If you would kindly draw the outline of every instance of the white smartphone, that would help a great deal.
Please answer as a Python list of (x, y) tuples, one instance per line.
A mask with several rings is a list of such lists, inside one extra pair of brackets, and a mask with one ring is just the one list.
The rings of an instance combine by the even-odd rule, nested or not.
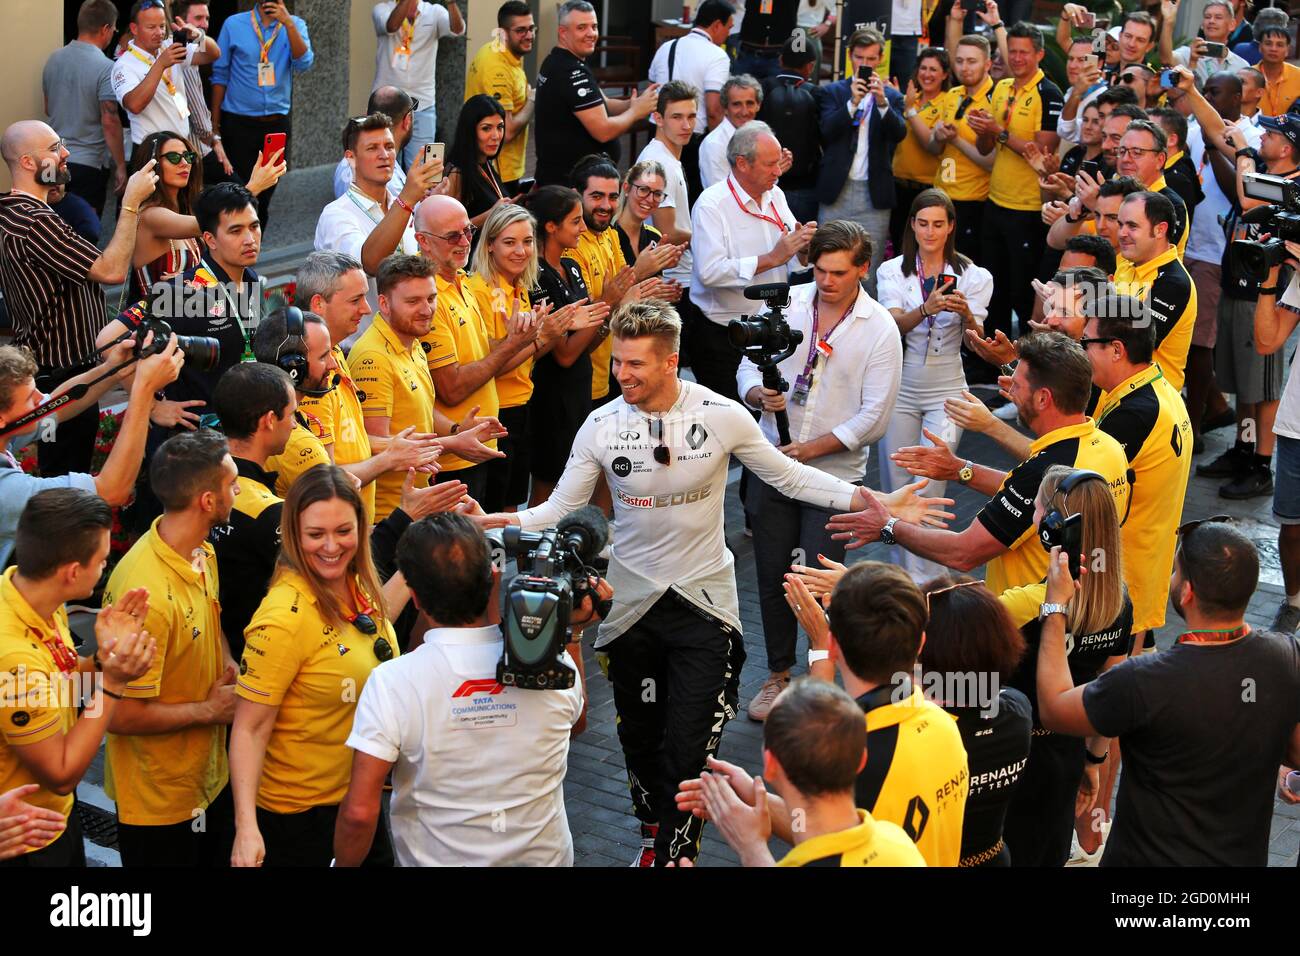
[[(428, 143), (423, 147), (421, 159), (421, 165), (428, 164), (432, 159), (445, 160), (445, 144), (441, 143)], [(441, 182), (444, 174), (440, 173), (438, 177), (434, 181), (435, 185)]]

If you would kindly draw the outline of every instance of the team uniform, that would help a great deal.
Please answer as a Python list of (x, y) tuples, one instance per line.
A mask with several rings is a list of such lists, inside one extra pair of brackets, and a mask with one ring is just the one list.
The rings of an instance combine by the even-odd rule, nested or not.
[[(597, 642), (614, 689), (619, 735), (626, 759), (634, 812), (644, 824), (659, 824), (655, 859), (660, 862), (696, 854), (703, 821), (676, 809), (674, 795), (679, 781), (698, 775), (708, 754), (715, 754), (726, 722), (735, 713), (744, 654), (733, 558), (724, 541), (723, 512), (730, 454), (734, 454), (762, 480), (790, 497), (843, 511), (850, 507), (856, 486), (789, 459), (771, 445), (745, 408), (697, 384), (682, 381), (676, 403), (665, 413), (644, 414), (620, 398), (591, 413), (577, 435), (567, 467), (549, 501), (516, 516), (525, 530), (553, 527), (560, 518), (588, 501), (603, 473), (614, 497), (615, 527), (608, 578), (615, 593), (612, 613), (601, 623)], [(670, 468), (655, 462), (654, 449), (662, 443), (673, 457)], [(661, 693), (645, 696), (645, 680), (653, 680)]]
[(239, 490), (236, 496), (228, 524), (214, 528), (209, 537), (213, 545), (220, 574), (221, 623), (231, 650), (232, 659), (238, 660), (242, 655), (245, 629), (266, 592), (281, 545), (281, 522), (283, 501), (273, 490), (276, 476), (251, 461), (235, 457)]
[[(933, 185), (944, 190), (953, 202), (957, 215), (958, 230), (955, 242), (957, 250), (973, 259), (980, 257), (981, 227), (984, 204), (990, 189), (990, 172), (977, 164), (950, 142), (945, 145), (934, 174)], [(969, 124), (969, 112), (976, 109), (990, 110), (993, 79), (987, 75), (975, 95), (969, 97), (964, 86), (958, 85), (942, 93), (937, 101), (940, 105), (940, 120), (956, 127), (960, 139), (973, 146), (978, 137)]]
[(295, 423), (283, 452), (267, 459), (267, 470), (275, 474), (274, 492), (281, 497), (286, 497), (290, 488), (303, 473), (320, 464), (333, 464), (325, 447), (331, 442), (331, 437), (319, 419), (309, 413), (294, 411)]
[(1004, 836), (1005, 817), (1027, 763), (1031, 745), (1032, 708), (1026, 695), (1013, 687), (1002, 687), (991, 706), (945, 706), (944, 711), (955, 718), (967, 756), (970, 783), (963, 816), (960, 867), (1006, 867), (1012, 863)]
[(579, 112), (599, 107), (604, 108), (605, 100), (598, 81), (587, 62), (565, 49), (555, 46), (538, 70), (535, 116), (537, 166), (535, 173), (537, 185), (568, 185), (573, 165), (585, 155), (605, 152), (617, 166), (620, 155), (619, 138), (602, 143), (590, 134), (577, 116)]
[[(939, 173), (941, 157), (929, 152), (918, 138), (909, 119), (905, 138), (895, 147), (892, 168), (896, 189), (896, 202), (891, 212), (890, 235), (895, 244), (899, 243), (910, 212), (912, 201), (923, 191), (931, 187)], [(919, 117), (925, 125), (928, 131), (941, 119), (944, 94), (941, 93), (925, 104), (917, 107)]]
[[(470, 64), (465, 80), (465, 100), (480, 93), (493, 97), (509, 115), (518, 112), (527, 102), (529, 85), (522, 61), (511, 52), (505, 43), (494, 40), (482, 45)], [(497, 157), (497, 165), (502, 179), (509, 186), (524, 176), (529, 127), (525, 126), (509, 141), (503, 144)]]
[(901, 867), (924, 866), (925, 861), (905, 832), (895, 824), (876, 820), (865, 810), (858, 809), (860, 824), (847, 830), (817, 836), (800, 843), (776, 864), (781, 867)]
[(1169, 576), (1172, 570), (1177, 528), (1181, 518), (1191, 466), (1191, 426), (1182, 397), (1153, 364), (1101, 396), (1096, 426), (1119, 441), (1129, 460), (1130, 507), (1122, 528), (1124, 578), (1134, 602), (1134, 631), (1160, 628), (1165, 622)]
[(977, 515), (976, 520), (1007, 549), (988, 562), (986, 579), (989, 590), (997, 595), (1008, 589), (1043, 581), (1048, 567), (1048, 554), (1041, 548), (1033, 520), (1036, 499), (1043, 475), (1051, 465), (1065, 465), (1072, 468), (1096, 471), (1109, 483), (1120, 517), (1126, 512), (1129, 490), (1126, 476), (1128, 464), (1124, 451), (1116, 440), (1098, 429), (1091, 417), (1080, 423), (1061, 427), (1035, 439), (1031, 444), (1029, 456), (1009, 472), (997, 492)]
[[(615, 230), (612, 226), (600, 232), (587, 229), (579, 236), (578, 245), (567, 253), (567, 257), (578, 263), (592, 303), (603, 297), (605, 284), (629, 264), (625, 258)], [(610, 370), (612, 353), (612, 338), (606, 337), (590, 354), (592, 369), (592, 399), (594, 404), (600, 404), (611, 392)]]
[(1169, 384), (1177, 391), (1182, 388), (1197, 312), (1197, 291), (1177, 249), (1172, 248), (1139, 267), (1120, 256), (1113, 281), (1120, 294), (1135, 296), (1144, 302), (1156, 332), (1155, 360)]
[(1171, 202), (1174, 208), (1175, 220), (1169, 227), (1167, 236), (1170, 243), (1176, 247), (1177, 256), (1181, 259), (1185, 251), (1189, 236), (1189, 210), (1182, 197), (1167, 181), (1164, 173), (1148, 187), (1148, 191), (1159, 193)]
[[(347, 359), (339, 345), (333, 345), (332, 354), (338, 368), (335, 373), (336, 385), (324, 396), (304, 398), (299, 405), (300, 413), (311, 416), (318, 423), (323, 435), (322, 440), (332, 452), (334, 463), (343, 466), (368, 461), (373, 455), (370, 439), (365, 429), (361, 400), (363, 395), (358, 390)], [(375, 481), (362, 486), (360, 492), (369, 524), (375, 521)]]

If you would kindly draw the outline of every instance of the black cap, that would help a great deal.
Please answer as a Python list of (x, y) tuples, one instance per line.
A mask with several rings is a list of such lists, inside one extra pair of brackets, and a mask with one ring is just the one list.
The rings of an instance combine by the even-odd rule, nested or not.
[(1259, 127), (1283, 134), (1294, 146), (1300, 147), (1300, 115), (1288, 113), (1274, 117), (1264, 116), (1259, 117)]
[(816, 58), (813, 48), (813, 44), (822, 42), (817, 38), (811, 38), (803, 30), (796, 30), (783, 44), (780, 60), (783, 65), (800, 68), (814, 62)]

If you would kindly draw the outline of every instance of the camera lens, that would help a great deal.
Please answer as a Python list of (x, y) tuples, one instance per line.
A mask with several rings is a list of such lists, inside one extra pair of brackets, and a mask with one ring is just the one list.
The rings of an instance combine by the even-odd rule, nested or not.
[(760, 321), (733, 319), (728, 324), (728, 338), (734, 348), (745, 349), (760, 345), (766, 340), (766, 324)]
[(177, 335), (177, 346), (185, 354), (186, 363), (196, 368), (200, 371), (210, 371), (216, 367), (220, 358), (220, 342), (215, 338), (200, 336), (185, 336)]

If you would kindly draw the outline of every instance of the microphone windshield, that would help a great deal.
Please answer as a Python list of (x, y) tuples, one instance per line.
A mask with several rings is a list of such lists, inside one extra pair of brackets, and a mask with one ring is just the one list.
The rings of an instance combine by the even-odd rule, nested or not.
[(595, 559), (605, 547), (608, 541), (609, 524), (606, 516), (598, 507), (589, 504), (572, 512), (561, 519), (556, 528), (564, 538), (577, 538), (576, 546), (581, 559), (588, 564)]

